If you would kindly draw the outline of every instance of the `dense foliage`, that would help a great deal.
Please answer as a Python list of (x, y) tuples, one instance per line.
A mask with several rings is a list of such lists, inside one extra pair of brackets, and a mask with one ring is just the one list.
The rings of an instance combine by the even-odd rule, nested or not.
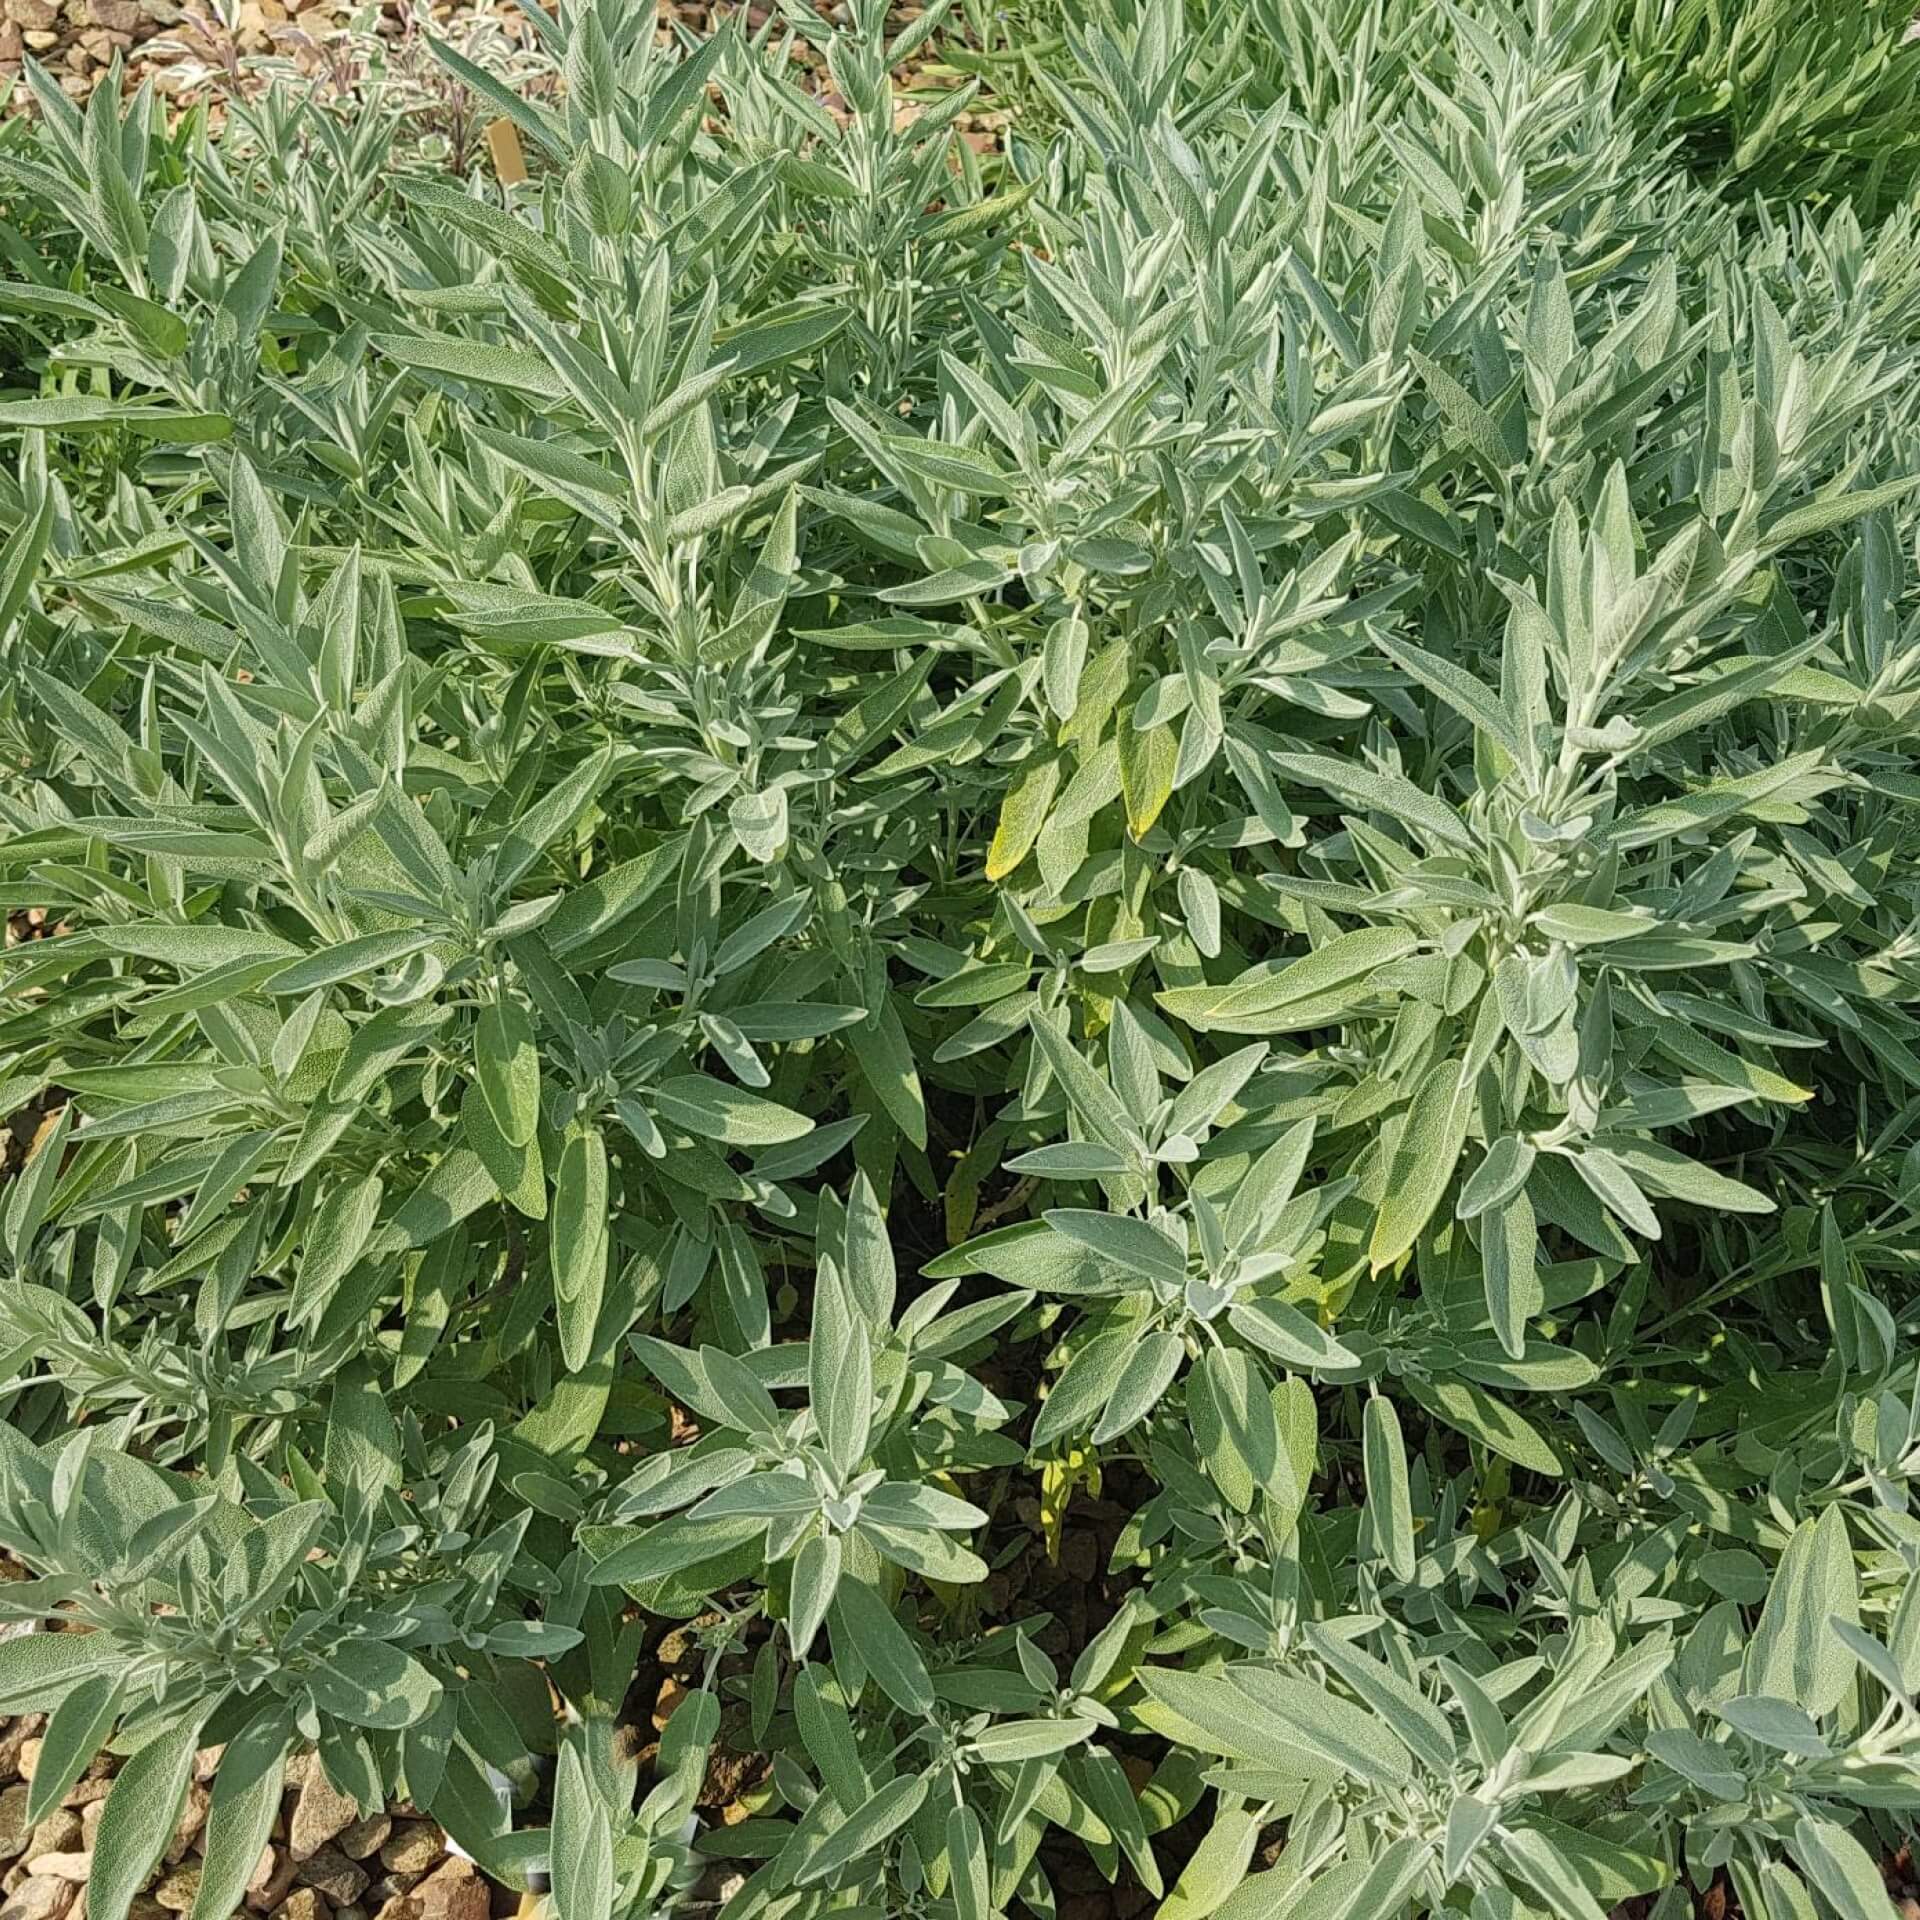
[[(0, 1103), (36, 1141), (0, 1208), (0, 1546), (30, 1569), (0, 1614), (88, 1627), (0, 1645), (0, 1711), (52, 1710), (29, 1819), (107, 1742), (126, 1758), (97, 1837), (88, 1920), (123, 1920), (205, 1746), (226, 1741), (195, 1920), (235, 1906), (300, 1748), (365, 1807), (404, 1793), (509, 1884), (550, 1862), (557, 1920), (652, 1914), (717, 1853), (750, 1870), (727, 1916), (1050, 1914), (1060, 1846), (1165, 1898), (1166, 1918), (1592, 1920), (1641, 1893), (1675, 1916), (1723, 1870), (1747, 1920), (1878, 1920), (1883, 1856), (1920, 1806), (1920, 1374), (1910, 1344), (1920, 1237), (1920, 561), (1913, 538), (1920, 232), (1907, 205), (1914, 67), (1839, 12), (1566, 1), (1107, 0), (1062, 11), (1049, 58), (973, 57), (1025, 80), (1004, 154), (953, 137), (966, 94), (895, 98), (934, 12), (889, 38), (880, 0), (663, 52), (639, 12), (599, 0), (540, 23), (565, 87), (533, 104), (447, 52), (461, 82), (517, 125), (536, 177), (511, 193), (410, 161), (404, 118), (269, 94), (210, 131), (103, 88), (83, 115), (40, 76), (37, 117), (2, 130), (0, 890), (45, 921), (4, 959)], [(1099, 1477), (1134, 1494), (1083, 1644), (992, 1605), (990, 1573), (1052, 1550)], [(705, 1668), (641, 1778), (613, 1736), (638, 1648), (660, 1618), (695, 1619)], [(747, 1821), (706, 1834), (687, 1822), (716, 1740), (772, 1757)], [(515, 1818), (491, 1785), (558, 1747), (551, 1790)], [(783, 69), (787, 33), (825, 50), (838, 113)]]

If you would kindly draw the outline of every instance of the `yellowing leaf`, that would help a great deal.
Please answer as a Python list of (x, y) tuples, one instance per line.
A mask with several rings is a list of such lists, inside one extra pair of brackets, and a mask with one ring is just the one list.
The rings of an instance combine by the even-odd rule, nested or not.
[(1029, 853), (1043, 826), (1060, 781), (1061, 761), (1051, 755), (1029, 762), (1006, 793), (985, 866), (986, 878), (996, 883), (1014, 872)]
[(1118, 731), (1120, 775), (1130, 835), (1138, 842), (1152, 828), (1170, 797), (1178, 752), (1176, 733), (1171, 723), (1163, 723), (1141, 733), (1123, 718)]
[(1098, 1454), (1074, 1446), (1063, 1457), (1043, 1462), (1041, 1474), (1040, 1522), (1048, 1562), (1057, 1564), (1060, 1558), (1065, 1517), (1076, 1491), (1084, 1488), (1091, 1498), (1099, 1498), (1102, 1486), (1102, 1468)]
[(1376, 1273), (1408, 1253), (1447, 1192), (1463, 1146), (1472, 1103), (1472, 1088), (1459, 1059), (1448, 1059), (1432, 1068), (1412, 1100), (1389, 1173), (1386, 1194), (1377, 1214), (1369, 1249), (1369, 1264)]

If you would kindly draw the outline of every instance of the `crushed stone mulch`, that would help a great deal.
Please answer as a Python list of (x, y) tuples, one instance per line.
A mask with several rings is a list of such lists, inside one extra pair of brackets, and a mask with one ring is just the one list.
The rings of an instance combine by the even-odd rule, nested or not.
[[(123, 87), (150, 81), (159, 95), (179, 107), (206, 102), (217, 119), (229, 99), (250, 96), (279, 80), (309, 86), (323, 99), (347, 105), (393, 89), (431, 116), (435, 98), (464, 92), (433, 59), (428, 37), (440, 38), (500, 78), (542, 92), (558, 84), (554, 64), (538, 46), (534, 23), (509, 0), (0, 0), (0, 114), (32, 111), (32, 95), (21, 79), (29, 56), (48, 71), (68, 96), (83, 103), (120, 63)], [(765, 26), (770, 11), (752, 0), (657, 0), (660, 38), (698, 37), (735, 18), (750, 32)], [(980, 154), (997, 146), (1012, 115), (985, 97), (956, 120), (956, 131)], [(786, 51), (790, 63), (831, 112), (844, 112), (818, 52), (795, 39)], [(899, 78), (905, 87), (945, 89), (966, 77), (943, 64), (937, 37)], [(813, 0), (822, 17), (844, 26), (849, 16), (844, 0)], [(904, 4), (891, 12), (888, 31), (897, 33), (920, 14), (919, 4)], [(462, 148), (449, 154), (451, 164), (466, 164)]]

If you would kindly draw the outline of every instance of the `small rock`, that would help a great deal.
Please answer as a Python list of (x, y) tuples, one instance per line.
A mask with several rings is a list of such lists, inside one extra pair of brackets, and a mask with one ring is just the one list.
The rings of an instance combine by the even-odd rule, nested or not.
[(74, 1904), (78, 1890), (75, 1883), (52, 1876), (29, 1875), (0, 1907), (0, 1920), (62, 1920)]
[(661, 1682), (651, 1718), (655, 1729), (664, 1729), (675, 1711), (689, 1693), (689, 1688), (681, 1681), (670, 1674)]
[(334, 1920), (369, 1920), (367, 1909), (357, 1904), (351, 1904), (337, 1909), (334, 1915)]
[(269, 1849), (271, 1872), (257, 1885), (251, 1885), (245, 1897), (247, 1907), (258, 1913), (267, 1914), (283, 1902), (293, 1887), (297, 1864), (290, 1855)]
[(201, 1876), (201, 1868), (198, 1861), (182, 1863), (165, 1874), (153, 1889), (153, 1896), (160, 1906), (172, 1912), (185, 1912), (191, 1908), (197, 1895)]
[[(20, 1748), (17, 1763), (20, 1777), (31, 1781), (44, 1742), (38, 1737), (25, 1740)], [(28, 45), (36, 45), (36, 32), (30, 31), (23, 35)], [(48, 35), (42, 44), (54, 44), (58, 36)], [(9, 0), (12, 5), (19, 5), (21, 0)]]
[(129, 1908), (129, 1920), (172, 1920), (172, 1916), (148, 1893), (142, 1892), (134, 1896)]
[(90, 1870), (91, 1855), (77, 1850), (69, 1852), (49, 1852), (35, 1855), (27, 1863), (30, 1873), (37, 1876), (50, 1875), (78, 1884), (86, 1882)]
[(25, 1742), (37, 1735), (44, 1724), (44, 1715), (24, 1715), (12, 1719), (0, 1733), (0, 1781), (11, 1782), (21, 1777), (20, 1758)]
[(197, 1783), (190, 1783), (180, 1819), (164, 1857), (168, 1864), (177, 1864), (187, 1853), (205, 1825), (210, 1801), (209, 1789)]
[(690, 1897), (690, 1904), (695, 1902), (716, 1907), (724, 1907), (746, 1884), (747, 1876), (736, 1867), (725, 1863), (716, 1863), (706, 1870)]
[(62, 1800), (62, 1807), (83, 1812), (86, 1808), (104, 1802), (113, 1785), (112, 1779), (104, 1777), (86, 1777), (77, 1783)]
[(275, 1912), (274, 1920), (329, 1920), (329, 1911), (319, 1892), (307, 1885), (295, 1889)]
[(319, 1890), (334, 1905), (352, 1904), (369, 1885), (369, 1875), (336, 1846), (326, 1846), (296, 1868), (296, 1880), (299, 1884)]
[(27, 1839), (25, 1816), (29, 1790), (25, 1784), (13, 1784), (0, 1793), (0, 1858), (10, 1859), (20, 1854), (25, 1847)]
[(491, 1901), (488, 1885), (470, 1861), (452, 1857), (414, 1888), (408, 1898), (419, 1907), (421, 1920), (491, 1920)]
[(656, 1660), (662, 1667), (672, 1667), (697, 1654), (698, 1630), (693, 1624), (680, 1624), (669, 1629), (661, 1638), (656, 1649)]
[(410, 1893), (401, 1893), (392, 1896), (384, 1901), (376, 1913), (375, 1920), (420, 1920), (420, 1906)]
[(54, 0), (5, 0), (7, 16), (22, 28), (44, 30), (56, 26), (59, 19), (59, 8)]
[(392, 1832), (393, 1822), (387, 1814), (381, 1812), (349, 1824), (337, 1838), (336, 1844), (343, 1853), (353, 1860), (362, 1860), (380, 1850)]
[(82, 1818), (77, 1812), (62, 1807), (57, 1809), (35, 1828), (24, 1850), (29, 1861), (40, 1855), (77, 1851), (82, 1845)]
[(378, 1849), (380, 1864), (391, 1872), (423, 1874), (437, 1864), (445, 1850), (444, 1839), (438, 1827), (430, 1822), (400, 1822)]
[(356, 1803), (333, 1786), (318, 1766), (311, 1769), (305, 1784), (301, 1787), (289, 1826), (289, 1848), (294, 1861), (305, 1861), (360, 1817)]

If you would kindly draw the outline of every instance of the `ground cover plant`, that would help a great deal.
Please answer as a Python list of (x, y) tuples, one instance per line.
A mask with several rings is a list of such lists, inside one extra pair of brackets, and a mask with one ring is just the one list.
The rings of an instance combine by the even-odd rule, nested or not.
[[(533, 178), (448, 177), (387, 113), (269, 93), (209, 129), (106, 87), (1, 127), (0, 890), (23, 931), (0, 972), (0, 1093), (34, 1143), (0, 1204), (0, 1544), (31, 1576), (0, 1589), (0, 1659), (0, 1712), (51, 1712), (28, 1813), (54, 1807), (103, 1743), (121, 1759), (91, 1857), (88, 1920), (127, 1920), (206, 1747), (223, 1744), (193, 1920), (235, 1909), (300, 1753), (365, 1809), (408, 1798), (508, 1887), (549, 1873), (556, 1920), (609, 1920), (724, 1896), (726, 1916), (1066, 1914), (1084, 1872), (1168, 1920), (1654, 1914), (1876, 1920), (1920, 1794), (1920, 1374), (1911, 1351), (1920, 1182), (1915, 354), (1920, 258), (1898, 125), (1859, 175), (1808, 72), (1854, 72), (1850, 23), (1690, 95), (1657, 82), (1731, 59), (1716, 13), (1311, 0), (1063, 8), (1000, 151), (951, 137), (966, 91), (898, 98), (890, 80), (942, 25), (861, 0), (663, 49), (638, 12), (602, 0), (535, 17), (563, 86), (530, 101), (445, 50), (450, 73), (517, 129)], [(684, 1622), (693, 1683), (639, 1756), (624, 1703), (663, 1622)], [(1098, 1496), (1120, 1513), (1071, 1617), (1022, 1603)], [(832, 104), (786, 71), (788, 34), (825, 56)]]

